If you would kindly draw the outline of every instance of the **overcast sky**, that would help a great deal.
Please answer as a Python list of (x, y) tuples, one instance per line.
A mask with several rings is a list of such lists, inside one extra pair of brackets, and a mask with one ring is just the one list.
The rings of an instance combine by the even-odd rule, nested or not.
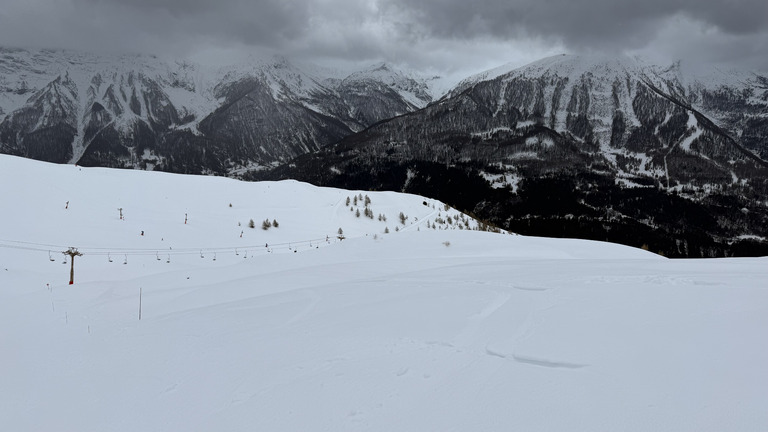
[(422, 71), (450, 75), (466, 75), (510, 62), (521, 65), (551, 54), (592, 52), (637, 54), (664, 63), (680, 57), (693, 62), (719, 63), (768, 70), (768, 0), (264, 0), (0, 0), (0, 45), (27, 48), (66, 48), (90, 51), (135, 52), (187, 58), (200, 61), (229, 61), (245, 53), (276, 54), (327, 65), (387, 61)]

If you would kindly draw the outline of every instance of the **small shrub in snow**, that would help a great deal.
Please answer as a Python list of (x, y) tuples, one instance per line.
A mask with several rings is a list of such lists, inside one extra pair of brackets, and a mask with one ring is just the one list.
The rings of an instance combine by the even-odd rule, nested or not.
[(278, 220), (277, 222), (275, 218), (272, 222), (272, 225), (276, 228), (280, 227), (279, 226)]
[(248, 224), (249, 228), (255, 228), (255, 223), (253, 219), (250, 219), (250, 220)]
[(272, 223), (267, 219), (265, 219), (262, 223), (262, 229), (264, 230), (268, 230), (272, 225)]

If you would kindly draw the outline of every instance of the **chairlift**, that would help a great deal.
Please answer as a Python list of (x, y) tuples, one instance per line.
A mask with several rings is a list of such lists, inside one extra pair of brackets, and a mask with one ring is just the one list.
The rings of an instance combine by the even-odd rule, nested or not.
[(240, 256), (239, 255), (237, 248), (235, 248), (235, 252), (236, 256)]
[(170, 263), (170, 255), (168, 255), (166, 263)]
[(122, 264), (126, 265), (128, 264), (127, 255), (126, 253), (124, 263)]
[(111, 262), (109, 263), (113, 262), (113, 260), (108, 252), (108, 262)]
[(214, 254), (213, 261), (216, 261), (216, 256), (217, 258), (215, 251)]
[(64, 258), (62, 262), (62, 264), (66, 264), (65, 265), (68, 263), (67, 260), (67, 256), (65, 253)]
[(200, 250), (200, 257), (201, 259), (205, 257), (204, 256), (202, 252), (202, 250)]
[(160, 261), (161, 260), (159, 256), (159, 252), (156, 252), (156, 260)]
[(48, 251), (49, 255), (49, 261), (54, 262), (55, 260), (56, 259), (52, 258), (51, 251)]
[(244, 254), (244, 258), (247, 259), (248, 255), (247, 257), (247, 249)]

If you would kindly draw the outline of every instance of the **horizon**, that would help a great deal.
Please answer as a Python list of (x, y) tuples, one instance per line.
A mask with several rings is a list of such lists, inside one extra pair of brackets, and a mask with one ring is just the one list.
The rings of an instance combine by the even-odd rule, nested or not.
[(289, 4), (267, 0), (255, 2), (224, 0), (214, 5), (203, 0), (188, 1), (168, 0), (153, 2), (142, 0), (72, 0), (64, 4), (51, 0), (31, 3), (23, 0), (8, 0), (0, 14), (0, 39), (7, 45), (30, 49), (56, 48), (105, 53), (141, 53), (176, 57), (205, 63), (246, 56), (275, 54), (332, 67), (377, 63), (382, 61), (425, 74), (447, 77), (468, 76), (506, 64), (522, 66), (538, 59), (562, 53), (583, 55), (591, 53), (639, 55), (657, 64), (667, 64), (682, 58), (692, 63), (768, 71), (768, 57), (764, 56), (768, 40), (768, 4), (758, 0), (740, 0), (737, 7), (712, 0), (691, 4), (685, 1), (611, 2), (588, 0), (581, 2), (517, 0), (513, 1), (483, 0), (470, 5), (455, 0), (412, 3), (401, 0), (371, 0), (360, 2), (347, 0), (297, 1)]

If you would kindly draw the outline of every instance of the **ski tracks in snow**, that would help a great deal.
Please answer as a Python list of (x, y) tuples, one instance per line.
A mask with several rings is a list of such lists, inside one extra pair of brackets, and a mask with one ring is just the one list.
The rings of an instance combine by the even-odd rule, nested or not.
[(457, 346), (466, 345), (475, 346), (474, 351), (480, 350), (484, 355), (502, 359), (523, 365), (556, 369), (580, 369), (590, 365), (561, 359), (556, 359), (520, 348), (524, 341), (536, 337), (536, 331), (545, 318), (543, 313), (558, 304), (558, 298), (551, 288), (517, 284), (504, 284), (492, 288), (497, 294), (478, 312), (469, 318), (469, 323), (455, 339)]

